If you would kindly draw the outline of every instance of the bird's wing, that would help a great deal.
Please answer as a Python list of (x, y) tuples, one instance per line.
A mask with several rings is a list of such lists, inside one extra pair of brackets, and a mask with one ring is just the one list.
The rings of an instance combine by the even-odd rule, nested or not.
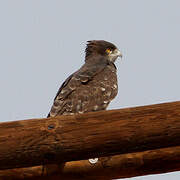
[(71, 74), (63, 83), (60, 87), (54, 99), (55, 100), (62, 90), (68, 83), (70, 81), (74, 74)]
[[(60, 87), (54, 99), (54, 102), (50, 112), (49, 113), (47, 117), (50, 117), (51, 115), (52, 110), (53, 112), (53, 108), (57, 107), (56, 106), (56, 103), (60, 104), (56, 101), (61, 98), (59, 97), (58, 97), (63, 89), (64, 88), (66, 87), (69, 81), (70, 81), (74, 74), (73, 74), (69, 76), (63, 83)], [(70, 90), (66, 89), (68, 90), (65, 96), (65, 94), (62, 95), (64, 96), (60, 95), (62, 96), (61, 99), (63, 100), (64, 99), (65, 101), (66, 96), (73, 91), (69, 89)], [(60, 105), (59, 108), (61, 108)]]
[(97, 64), (93, 66), (94, 65), (86, 65), (86, 64), (83, 66), (76, 72), (67, 78), (63, 84), (61, 86), (58, 91), (54, 100), (54, 103), (49, 114), (48, 113), (48, 117), (53, 116), (53, 117), (64, 113), (65, 108), (62, 108), (70, 101), (68, 98), (71, 93), (77, 90), (80, 86), (88, 84), (96, 75), (97, 74), (101, 72), (106, 66), (105, 64)]

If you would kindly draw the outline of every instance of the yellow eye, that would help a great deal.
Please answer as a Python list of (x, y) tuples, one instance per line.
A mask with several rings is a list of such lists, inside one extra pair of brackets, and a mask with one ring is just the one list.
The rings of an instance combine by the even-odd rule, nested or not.
[(106, 53), (108, 54), (112, 53), (112, 50), (108, 48), (107, 50), (106, 48)]

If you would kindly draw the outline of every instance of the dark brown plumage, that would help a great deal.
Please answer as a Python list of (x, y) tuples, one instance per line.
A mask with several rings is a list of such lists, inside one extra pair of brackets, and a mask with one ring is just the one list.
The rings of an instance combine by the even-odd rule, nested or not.
[(116, 96), (118, 91), (117, 84), (116, 65), (115, 67), (114, 63), (118, 56), (122, 56), (119, 50), (113, 44), (106, 41), (100, 40), (95, 40), (93, 41), (88, 41), (86, 50), (85, 63), (80, 69), (67, 78), (60, 88), (54, 100), (54, 102), (50, 112), (48, 116), (53, 117), (59, 115), (71, 115), (77, 113), (82, 113), (103, 110), (105, 110), (112, 99)]

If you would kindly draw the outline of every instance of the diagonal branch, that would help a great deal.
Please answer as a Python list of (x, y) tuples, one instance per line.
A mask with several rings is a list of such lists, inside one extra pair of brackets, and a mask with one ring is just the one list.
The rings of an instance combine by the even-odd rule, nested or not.
[(86, 179), (93, 180), (108, 180), (122, 178), (126, 178), (130, 177), (146, 175), (150, 174), (165, 173), (180, 170), (180, 145), (175, 147), (165, 148), (147, 151), (134, 153), (117, 155), (109, 157), (105, 157), (99, 158), (98, 162), (94, 164), (90, 164), (88, 160), (74, 161), (66, 163), (63, 169), (59, 170), (55, 166), (48, 175), (46, 174), (42, 175), (42, 166), (31, 167), (27, 168), (21, 168), (5, 170), (0, 170), (0, 180), (11, 180), (16, 179), (20, 180), (25, 179), (32, 180), (30, 179), (37, 180), (52, 180), (50, 179), (57, 180), (61, 179), (76, 180), (82, 180)]
[(180, 102), (172, 102), (174, 103), (169, 103), (122, 109), (118, 110), (104, 111), (84, 114), (80, 114), (72, 116), (61, 116), (53, 118), (43, 119), (37, 119), (0, 123), (0, 169), (7, 169), (21, 167), (26, 167), (42, 165), (44, 161), (51, 164), (67, 161), (79, 160), (91, 158), (143, 151), (175, 146), (180, 146)]

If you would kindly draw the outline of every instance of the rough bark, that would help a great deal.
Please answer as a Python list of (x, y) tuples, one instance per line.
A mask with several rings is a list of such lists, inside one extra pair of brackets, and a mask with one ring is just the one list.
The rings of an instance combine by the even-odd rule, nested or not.
[(72, 116), (61, 116), (53, 118), (43, 119), (36, 119), (17, 121), (12, 122), (0, 123), (0, 169), (7, 169), (21, 167), (27, 167), (41, 165), (44, 163), (48, 164), (69, 161), (86, 159), (90, 158), (114, 155), (126, 153), (137, 152), (180, 145), (180, 102), (172, 102), (174, 103), (169, 103), (122, 109), (118, 110), (104, 111), (84, 114), (80, 114)]
[(178, 147), (165, 148), (148, 151), (126, 154), (117, 155), (109, 157), (105, 157), (99, 158), (98, 162), (94, 164), (90, 164), (88, 160), (75, 161), (69, 162), (68, 161), (62, 169), (57, 169), (57, 167), (52, 168), (50, 173), (42, 175), (42, 166), (33, 167), (27, 168), (22, 168), (6, 170), (0, 170), (0, 180), (13, 180), (17, 179), (22, 180), (22, 179), (37, 180), (52, 180), (50, 179), (57, 180), (85, 180), (83, 179), (92, 180), (108, 180), (121, 178), (125, 178), (144, 175), (161, 173), (165, 173), (180, 170), (180, 146), (176, 146)]

